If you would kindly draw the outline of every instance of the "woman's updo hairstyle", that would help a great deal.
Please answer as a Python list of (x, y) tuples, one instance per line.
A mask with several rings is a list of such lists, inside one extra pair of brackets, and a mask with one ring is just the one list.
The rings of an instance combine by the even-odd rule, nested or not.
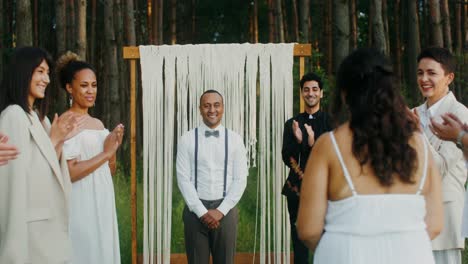
[(92, 65), (84, 61), (82, 61), (80, 57), (76, 54), (68, 50), (67, 52), (58, 58), (56, 65), (57, 73), (59, 77), (60, 84), (65, 90), (66, 85), (71, 83), (74, 78), (75, 74), (80, 71), (85, 69), (89, 69), (96, 73), (96, 71)]
[(413, 183), (412, 175), (416, 168), (416, 152), (409, 144), (409, 139), (417, 129), (416, 123), (409, 116), (408, 109), (400, 93), (399, 81), (396, 76), (388, 59), (376, 49), (363, 48), (355, 51), (345, 58), (340, 67), (337, 74), (337, 91), (335, 101), (335, 113), (345, 105), (350, 115), (350, 128), (353, 133), (352, 152), (362, 166), (369, 162), (381, 184), (388, 187), (394, 183), (394, 175), (398, 175), (402, 182)]

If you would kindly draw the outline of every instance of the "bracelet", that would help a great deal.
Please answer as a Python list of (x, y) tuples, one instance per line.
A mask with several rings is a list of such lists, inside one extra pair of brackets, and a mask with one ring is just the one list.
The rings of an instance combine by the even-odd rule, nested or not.
[(463, 143), (462, 141), (464, 136), (467, 132), (465, 130), (461, 130), (458, 135), (457, 137), (456, 144), (457, 147), (463, 150), (464, 148)]

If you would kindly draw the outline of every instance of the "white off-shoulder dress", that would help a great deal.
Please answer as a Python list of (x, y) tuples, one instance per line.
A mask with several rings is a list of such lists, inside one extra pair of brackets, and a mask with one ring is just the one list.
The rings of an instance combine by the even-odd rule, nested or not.
[(351, 197), (337, 201), (329, 201), (325, 222), (325, 231), (319, 243), (314, 256), (314, 264), (397, 264), (434, 264), (430, 239), (426, 231), (426, 226), (424, 220), (426, 214), (425, 199), (420, 193), (424, 185), (427, 173), (427, 145), (424, 145), (425, 160), (420, 185), (416, 194), (387, 194), (361, 195), (357, 193), (342, 157), (332, 132), (330, 134), (337, 155), (339, 159), (347, 182), (353, 194)]
[[(107, 162), (90, 174), (72, 184), (72, 190), (70, 211), (70, 233), (73, 255), (72, 264), (120, 264), (120, 254), (118, 230), (113, 182), (111, 173)], [(64, 155), (68, 160), (77, 159), (82, 161), (91, 159), (103, 151), (104, 142), (109, 132), (107, 129), (99, 130), (92, 130), (86, 129), (64, 143), (63, 150)]]

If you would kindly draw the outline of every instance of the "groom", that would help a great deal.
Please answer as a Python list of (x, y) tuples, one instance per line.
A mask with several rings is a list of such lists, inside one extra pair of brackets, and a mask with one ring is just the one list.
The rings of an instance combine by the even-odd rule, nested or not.
[(220, 93), (214, 90), (207, 90), (201, 95), (199, 108), (203, 121), (202, 125), (185, 133), (181, 138), (178, 145), (176, 166), (178, 186), (186, 203), (183, 214), (185, 242), (188, 264), (208, 264), (210, 259), (210, 252), (213, 257), (213, 263), (234, 264), (234, 259), (236, 248), (238, 213), (236, 206), (245, 190), (248, 172), (246, 151), (241, 136), (220, 124), (224, 111), (224, 101)]

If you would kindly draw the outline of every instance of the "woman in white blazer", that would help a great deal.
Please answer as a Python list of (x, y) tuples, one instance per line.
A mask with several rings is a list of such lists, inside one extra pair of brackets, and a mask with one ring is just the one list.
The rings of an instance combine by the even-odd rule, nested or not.
[(70, 181), (66, 161), (60, 158), (62, 146), (67, 134), (74, 129), (76, 120), (73, 115), (55, 117), (51, 126), (46, 129), (43, 125), (48, 123), (45, 117), (47, 87), (50, 81), (49, 74), (52, 61), (48, 53), (41, 49), (32, 47), (24, 47), (15, 51), (0, 88), (0, 130), (9, 136), (9, 142), (22, 151), (17, 158), (0, 167), (0, 263), (70, 263), (71, 249), (68, 231), (68, 198), (70, 186)]

